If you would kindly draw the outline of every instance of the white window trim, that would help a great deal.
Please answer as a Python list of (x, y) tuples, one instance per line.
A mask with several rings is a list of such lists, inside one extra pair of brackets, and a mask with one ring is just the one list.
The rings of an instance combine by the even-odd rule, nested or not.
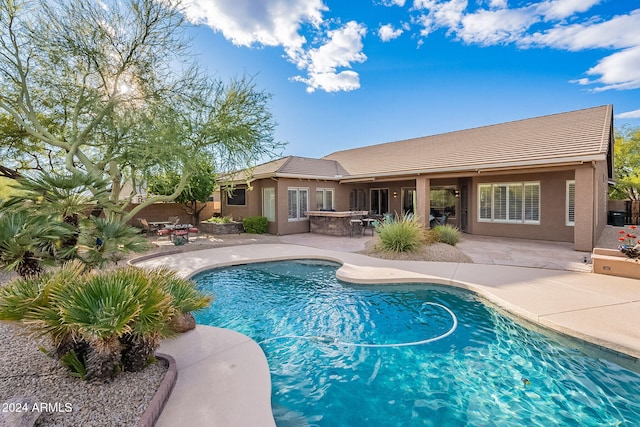
[[(518, 182), (482, 183), (477, 185), (477, 221), (487, 223), (514, 224), (519, 224), (538, 225), (542, 222), (540, 221), (541, 211), (541, 198), (540, 181), (532, 181), (530, 182)], [(516, 220), (509, 220), (509, 186), (522, 186), (522, 219)], [(526, 220), (525, 208), (526, 204), (524, 199), (525, 195), (525, 188), (528, 186), (538, 186), (538, 204), (537, 208), (538, 216), (538, 220)], [(494, 219), (494, 212), (495, 208), (493, 196), (495, 187), (507, 187), (506, 198), (506, 219)], [(482, 187), (490, 187), (491, 202), (491, 218), (481, 218), (481, 202), (480, 195)]]
[[(298, 195), (298, 205), (296, 208), (297, 218), (288, 218), (288, 222), (308, 221), (308, 217), (304, 216), (300, 217), (300, 205), (299, 207), (300, 194), (301, 190), (306, 192), (306, 205), (309, 210), (309, 192), (310, 192), (308, 187), (289, 187), (287, 190), (287, 198), (289, 191), (296, 191)], [(287, 209), (287, 217), (288, 215), (288, 207)]]
[[(575, 226), (575, 180), (567, 180), (566, 183), (566, 192), (565, 215), (565, 222), (567, 226)], [(574, 221), (570, 221), (569, 215), (570, 207), (570, 200), (569, 193), (570, 193), (569, 189), (572, 184), (574, 187), (574, 199), (573, 203), (574, 215)]]
[[(335, 189), (333, 188), (316, 188), (316, 193), (318, 192), (322, 192), (323, 194), (323, 207), (315, 207), (318, 209), (335, 209)], [(330, 193), (332, 194), (331, 199), (331, 206), (329, 207), (324, 207), (325, 195), (326, 193)]]

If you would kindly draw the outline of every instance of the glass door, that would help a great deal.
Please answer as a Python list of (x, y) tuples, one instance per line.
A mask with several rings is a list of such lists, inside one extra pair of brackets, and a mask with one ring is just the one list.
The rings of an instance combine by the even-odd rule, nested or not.
[(370, 207), (370, 214), (374, 214), (383, 215), (388, 212), (388, 197), (389, 189), (370, 189), (370, 198), (371, 202)]

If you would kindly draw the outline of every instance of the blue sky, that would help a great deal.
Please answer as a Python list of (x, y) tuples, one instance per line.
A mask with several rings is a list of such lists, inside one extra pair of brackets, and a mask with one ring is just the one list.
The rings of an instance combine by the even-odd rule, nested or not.
[(191, 31), (201, 62), (216, 76), (225, 80), (235, 76), (251, 75), (259, 87), (274, 95), (271, 104), (277, 123), (276, 139), (289, 143), (282, 154), (316, 157), (349, 148), (435, 134), (613, 103), (617, 126), (640, 126), (640, 2), (636, 0), (235, 0), (188, 0), (185, 4), (188, 17), (197, 25)]

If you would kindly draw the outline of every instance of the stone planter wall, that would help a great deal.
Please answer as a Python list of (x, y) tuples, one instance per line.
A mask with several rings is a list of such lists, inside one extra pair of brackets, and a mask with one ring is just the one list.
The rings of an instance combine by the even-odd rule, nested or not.
[(230, 234), (239, 234), (244, 232), (243, 225), (239, 222), (235, 222), (223, 224), (205, 222), (201, 222), (198, 227), (201, 231), (205, 233), (217, 235)]

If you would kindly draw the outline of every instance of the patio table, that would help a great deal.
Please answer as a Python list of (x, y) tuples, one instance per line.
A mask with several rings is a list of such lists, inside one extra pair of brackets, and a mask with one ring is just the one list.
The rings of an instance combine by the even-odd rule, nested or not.
[(363, 228), (362, 232), (363, 236), (366, 232), (366, 230), (371, 230), (371, 234), (373, 237), (374, 233), (374, 228), (373, 224), (377, 221), (375, 218), (362, 218), (361, 220), (363, 224)]
[(166, 226), (171, 224), (171, 222), (167, 221), (152, 221), (147, 223), (150, 225), (161, 226)]
[(165, 230), (169, 230), (169, 239), (174, 242), (176, 237), (182, 237), (187, 243), (189, 240), (189, 229), (195, 227), (191, 224), (171, 224), (165, 226)]

